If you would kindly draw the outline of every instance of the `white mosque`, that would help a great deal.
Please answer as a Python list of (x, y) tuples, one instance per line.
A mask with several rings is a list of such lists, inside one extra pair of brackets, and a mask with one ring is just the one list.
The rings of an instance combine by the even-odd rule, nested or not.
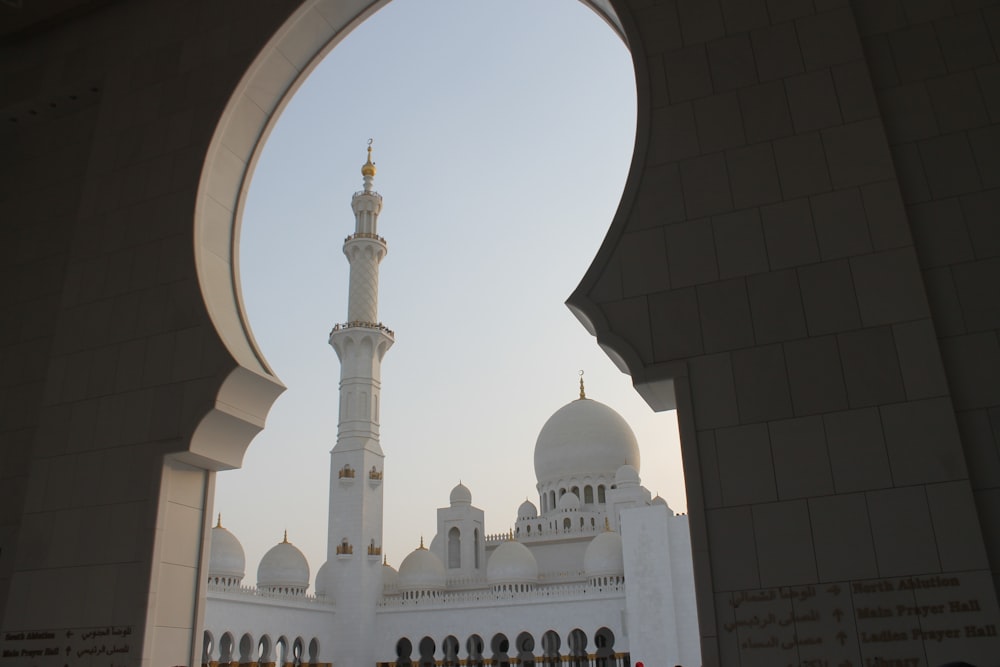
[(338, 438), (331, 454), (327, 560), (318, 570), (310, 593), (310, 567), (302, 553), (286, 538), (266, 553), (257, 568), (256, 586), (245, 585), (246, 564), (241, 542), (220, 523), (212, 531), (202, 664), (208, 665), (332, 665), (336, 667), (460, 665), (558, 664), (601, 667), (701, 665), (688, 521), (640, 485), (640, 454), (635, 435), (622, 417), (610, 407), (586, 397), (581, 378), (579, 397), (555, 412), (540, 430), (533, 455), (539, 504), (526, 501), (517, 508), (512, 528), (504, 535), (486, 535), (483, 510), (474, 506), (471, 491), (460, 483), (450, 493), (448, 506), (437, 510), (437, 533), (427, 548), (423, 543), (394, 569), (382, 557), (383, 491), (383, 453), (379, 440), (380, 365), (395, 335), (377, 319), (378, 270), (388, 246), (376, 229), (383, 198), (372, 189), (376, 169), (369, 149), (362, 171), (364, 188), (351, 198), (357, 226), (343, 246), (350, 265), (348, 322), (336, 325), (328, 338), (341, 362)]

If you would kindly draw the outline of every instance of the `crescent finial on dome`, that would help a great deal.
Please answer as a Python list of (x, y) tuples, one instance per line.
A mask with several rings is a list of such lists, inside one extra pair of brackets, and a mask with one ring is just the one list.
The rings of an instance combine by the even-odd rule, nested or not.
[(579, 394), (579, 398), (584, 399), (586, 398), (584, 386), (584, 381), (583, 377), (584, 375), (584, 371), (580, 369), (579, 374), (580, 377), (579, 384), (580, 389)]
[(374, 177), (376, 174), (376, 168), (371, 158), (373, 140), (369, 138), (367, 152), (368, 153), (367, 162), (362, 166), (361, 171), (362, 175), (366, 177)]
[(424, 543), (423, 536), (421, 535), (420, 539), (420, 543), (419, 550), (426, 550)]
[(215, 527), (220, 528), (222, 527), (221, 520), (221, 511), (218, 515), (217, 524)]
[(282, 543), (287, 544), (289, 543), (287, 536), (287, 529), (284, 530), (284, 535)]

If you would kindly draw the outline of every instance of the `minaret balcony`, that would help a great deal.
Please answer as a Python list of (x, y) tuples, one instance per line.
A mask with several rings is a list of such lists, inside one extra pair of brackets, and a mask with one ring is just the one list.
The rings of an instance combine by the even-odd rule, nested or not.
[(336, 333), (345, 330), (353, 329), (357, 328), (378, 331), (394, 339), (394, 331), (390, 329), (380, 322), (377, 323), (361, 321), (354, 321), (345, 323), (339, 323), (334, 326), (330, 333), (331, 337)]
[(380, 204), (383, 198), (377, 191), (373, 190), (360, 190), (355, 192), (352, 196), (352, 200), (361, 197), (370, 197), (376, 199)]
[(358, 342), (366, 338), (372, 339), (373, 347), (378, 350), (378, 356), (380, 360), (384, 353), (394, 342), (394, 332), (380, 322), (352, 321), (336, 324), (331, 330), (328, 341), (337, 351), (339, 356), (341, 352), (340, 347), (348, 341)]
[(373, 233), (365, 232), (357, 232), (350, 235), (345, 238), (345, 244), (351, 241), (361, 239), (376, 241), (380, 243), (384, 246), (387, 246), (387, 242), (385, 238)]

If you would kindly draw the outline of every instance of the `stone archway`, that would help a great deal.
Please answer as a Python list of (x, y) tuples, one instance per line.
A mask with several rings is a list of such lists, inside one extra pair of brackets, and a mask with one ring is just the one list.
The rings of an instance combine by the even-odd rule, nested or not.
[[(995, 312), (982, 286), (995, 284), (995, 243), (978, 235), (997, 214), (993, 118), (976, 77), (995, 85), (995, 60), (985, 8), (941, 2), (942, 11), (869, 12), (870, 3), (616, 2), (636, 63), (639, 104), (635, 161), (607, 242), (570, 303), (653, 405), (679, 404), (705, 664), (741, 662), (737, 617), (723, 604), (737, 594), (764, 598), (816, 580), (845, 586), (917, 576), (962, 584), (956, 599), (982, 594), (981, 626), (996, 624), (996, 466), (969, 465), (997, 446), (988, 417), (997, 408)], [(130, 659), (170, 665), (198, 662), (198, 591), (213, 470), (236, 466), (281, 386), (259, 354), (240, 314), (235, 245), (241, 193), (271, 119), (319, 54), (380, 4), (363, 0), (259, 3), (67, 2), (2, 4), (17, 20), (3, 23), (4, 124), (5, 224), (16, 243), (4, 244), (17, 298), (6, 303), (4, 351), (13, 364), (4, 384), (4, 506), (14, 508), (1, 533), (2, 630), (84, 629), (126, 620), (137, 634)], [(99, 546), (123, 538), (132, 561), (71, 548), (83, 530)], [(959, 642), (987, 662), (999, 653), (995, 641)], [(62, 603), (86, 599), (94, 584), (108, 592), (106, 608)], [(946, 648), (912, 637), (907, 644), (927, 656)], [(861, 656), (852, 624), (843, 650)], [(125, 539), (111, 509), (136, 527)], [(944, 78), (956, 66), (972, 85)], [(842, 517), (871, 517), (860, 528)]]

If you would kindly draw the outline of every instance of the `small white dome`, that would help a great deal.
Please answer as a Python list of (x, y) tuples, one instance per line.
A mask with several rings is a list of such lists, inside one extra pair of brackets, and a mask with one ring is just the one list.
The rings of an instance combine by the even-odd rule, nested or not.
[(538, 514), (537, 508), (531, 501), (526, 499), (519, 507), (517, 513), (517, 517), (520, 519), (530, 519), (537, 518)]
[(557, 506), (557, 510), (564, 511), (571, 511), (580, 510), (581, 504), (579, 497), (574, 492), (567, 492), (558, 499)]
[(487, 580), (492, 585), (501, 584), (536, 583), (538, 579), (538, 567), (536, 559), (529, 549), (519, 542), (512, 540), (502, 543), (494, 550), (487, 564)]
[(669, 506), (666, 500), (662, 496), (657, 495), (651, 502), (652, 505), (661, 505), (671, 511)]
[(618, 533), (611, 531), (606, 531), (593, 538), (584, 553), (584, 568), (587, 576), (620, 576), (624, 574), (624, 567), (622, 539)]
[(240, 542), (232, 533), (222, 526), (220, 517), (219, 523), (212, 529), (211, 540), (209, 570), (209, 578), (221, 578), (242, 580), (245, 575), (245, 553)]
[(457, 504), (463, 504), (467, 505), (472, 503), (472, 498), (471, 491), (461, 482), (452, 489), (450, 496), (450, 504), (453, 506)]
[(326, 573), (328, 569), (329, 561), (325, 561), (318, 570), (315, 581), (314, 591), (317, 596), (325, 596), (328, 592), (326, 588)]
[(638, 469), (640, 460), (639, 450), (635, 435), (623, 417), (611, 408), (600, 402), (585, 398), (573, 401), (556, 411), (543, 426), (538, 436), (534, 452), (534, 464), (537, 482), (542, 485), (576, 476), (591, 475), (610, 475), (622, 465), (629, 464)]
[(445, 588), (446, 582), (445, 570), (440, 558), (426, 548), (420, 547), (408, 555), (400, 565), (398, 573), (398, 588), (402, 591), (415, 591), (419, 590), (430, 591), (441, 590)]
[(640, 479), (639, 474), (636, 468), (630, 465), (623, 465), (615, 472), (615, 482), (616, 486), (620, 487), (635, 486), (640, 484)]
[(257, 580), (258, 588), (272, 588), (279, 587), (298, 588), (304, 590), (309, 587), (310, 575), (309, 567), (305, 557), (300, 550), (288, 541), (286, 533), (284, 541), (271, 548), (263, 557), (258, 567)]
[(388, 589), (395, 589), (398, 584), (398, 571), (386, 562), (383, 562), (382, 573), (383, 588)]

